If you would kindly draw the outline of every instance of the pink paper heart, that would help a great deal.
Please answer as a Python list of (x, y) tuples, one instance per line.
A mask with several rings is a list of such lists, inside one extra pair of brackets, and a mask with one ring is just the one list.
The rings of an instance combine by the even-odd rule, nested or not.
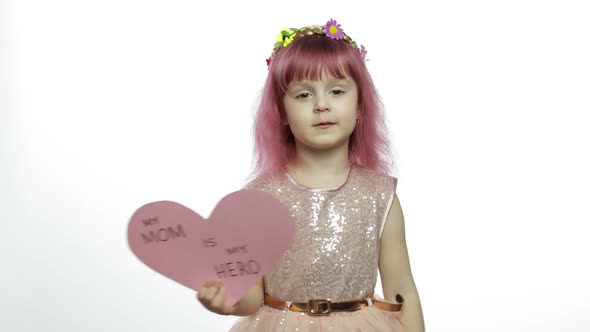
[(220, 278), (226, 289), (226, 298), (233, 303), (237, 302), (250, 288), (275, 266), (288, 248), (292, 246), (295, 236), (295, 223), (289, 209), (270, 193), (254, 190), (239, 190), (226, 196), (219, 201), (210, 217), (206, 219), (183, 205), (170, 201), (153, 202), (142, 206), (132, 216), (128, 226), (128, 242), (133, 253), (146, 265), (165, 276), (197, 292), (206, 280)]

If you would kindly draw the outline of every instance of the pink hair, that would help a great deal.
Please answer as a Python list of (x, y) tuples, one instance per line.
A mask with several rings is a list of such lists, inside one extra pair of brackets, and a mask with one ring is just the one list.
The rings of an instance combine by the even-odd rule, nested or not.
[(388, 174), (392, 164), (389, 139), (384, 116), (383, 107), (361, 53), (342, 40), (334, 40), (322, 35), (307, 35), (294, 40), (289, 46), (279, 50), (271, 60), (268, 74), (254, 122), (254, 148), (255, 164), (251, 177), (274, 172), (284, 172), (288, 162), (295, 152), (295, 141), (290, 129), (282, 124), (284, 116), (283, 98), (290, 83), (294, 80), (320, 80), (325, 73), (338, 78), (351, 77), (358, 86), (358, 99), (360, 114), (357, 124), (349, 140), (349, 165), (355, 165)]

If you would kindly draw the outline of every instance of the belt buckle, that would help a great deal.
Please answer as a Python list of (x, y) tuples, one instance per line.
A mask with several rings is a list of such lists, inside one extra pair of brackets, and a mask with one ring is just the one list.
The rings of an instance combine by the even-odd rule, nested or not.
[(315, 316), (324, 315), (329, 315), (331, 311), (331, 304), (330, 300), (320, 299), (312, 299), (314, 300), (309, 300), (308, 305), (308, 314), (311, 315)]

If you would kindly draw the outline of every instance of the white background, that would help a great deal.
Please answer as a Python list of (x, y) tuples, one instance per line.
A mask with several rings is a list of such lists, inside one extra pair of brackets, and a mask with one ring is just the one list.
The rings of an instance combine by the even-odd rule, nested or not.
[(251, 127), (253, 111), (267, 71), (265, 61), (281, 28), (325, 23), (330, 17), (338, 20), (345, 31), (368, 49), (368, 65), (387, 108), (387, 117), (398, 160), (399, 196), (404, 212), (412, 270), (420, 294), (427, 331), (590, 331), (590, 294), (588, 262), (590, 160), (589, 156), (590, 66), (590, 12), (586, 1), (416, 1), (387, 4), (381, 1), (272, 2), (240, 1), (18, 1), (0, 1), (0, 211), (2, 220), (0, 290), (0, 330), (7, 331), (227, 331), (236, 318), (211, 314), (196, 301), (195, 292), (147, 268), (128, 249), (126, 234), (129, 217), (140, 205), (157, 200), (175, 200), (207, 217), (221, 196), (242, 187), (251, 165)]

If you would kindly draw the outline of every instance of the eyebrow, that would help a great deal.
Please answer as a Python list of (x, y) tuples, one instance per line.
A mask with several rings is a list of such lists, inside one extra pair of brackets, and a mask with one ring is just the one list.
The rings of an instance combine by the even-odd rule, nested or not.
[[(348, 85), (352, 83), (350, 80), (346, 79), (332, 79), (327, 81), (328, 84), (344, 84)], [(316, 82), (318, 81), (302, 80), (304, 81), (295, 82), (289, 85), (288, 89), (295, 87), (304, 86), (308, 85), (312, 82)]]

